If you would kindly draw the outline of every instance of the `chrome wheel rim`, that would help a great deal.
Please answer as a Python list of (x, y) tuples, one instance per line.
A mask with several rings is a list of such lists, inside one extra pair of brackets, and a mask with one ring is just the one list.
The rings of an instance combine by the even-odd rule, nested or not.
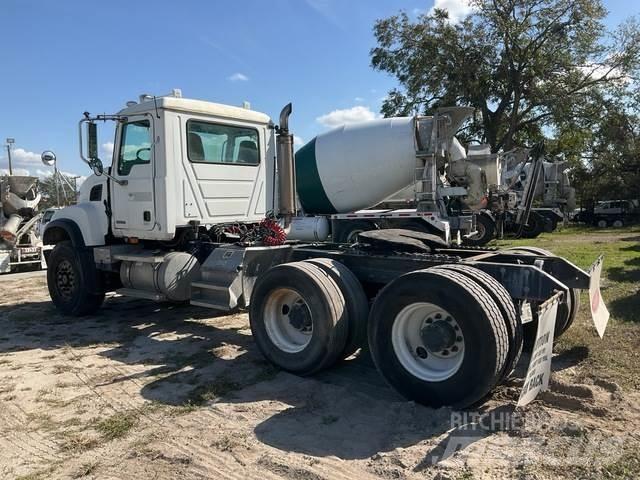
[(273, 344), (282, 351), (289, 353), (297, 353), (305, 349), (312, 339), (313, 331), (313, 322), (309, 307), (300, 294), (293, 289), (285, 288), (278, 288), (271, 293), (265, 305), (264, 314), (264, 321), (267, 334)]
[(444, 381), (454, 375), (459, 369), (464, 358), (465, 343), (462, 331), (455, 318), (448, 312), (435, 304), (423, 302), (419, 302), (408, 305), (397, 314), (392, 327), (392, 345), (396, 356), (401, 364), (411, 375), (425, 381), (432, 382)]
[(58, 291), (63, 298), (63, 299), (68, 300), (72, 299), (76, 283), (75, 274), (73, 267), (70, 261), (65, 259), (59, 263), (56, 269), (56, 283)]

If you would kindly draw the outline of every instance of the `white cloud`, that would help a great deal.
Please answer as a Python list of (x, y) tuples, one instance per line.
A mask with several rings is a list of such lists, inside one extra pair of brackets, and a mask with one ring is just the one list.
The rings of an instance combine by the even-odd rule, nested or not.
[(433, 13), (434, 9), (446, 10), (449, 14), (449, 18), (452, 23), (456, 23), (462, 20), (474, 11), (474, 7), (470, 4), (469, 0), (435, 0), (434, 5), (429, 13)]
[(238, 72), (237, 72), (228, 77), (228, 81), (236, 82), (240, 81), (244, 82), (249, 80), (249, 77), (242, 73)]
[[(12, 168), (13, 174), (13, 175), (24, 176), (29, 176), (30, 174), (29, 170), (22, 168)], [(0, 171), (0, 175), (9, 175), (9, 170), (1, 167)]]
[(41, 154), (29, 151), (22, 148), (16, 148), (11, 151), (12, 164), (26, 164), (41, 163)]
[(316, 118), (317, 122), (326, 127), (332, 128), (342, 125), (346, 125), (373, 120), (377, 118), (376, 114), (367, 107), (363, 106), (356, 106), (346, 109), (338, 109), (324, 115), (322, 115)]
[(365, 98), (361, 97), (358, 96), (354, 98), (354, 101), (360, 103), (364, 101), (364, 99)]
[(631, 82), (632, 78), (627, 75), (623, 75), (619, 68), (611, 68), (610, 66), (603, 64), (589, 64), (578, 68), (585, 77), (594, 80), (599, 80), (606, 76), (608, 78), (617, 78), (616, 83), (625, 84)]
[(112, 158), (113, 154), (114, 147), (114, 143), (112, 142), (106, 142), (101, 145), (102, 150), (104, 158)]
[[(42, 178), (47, 177), (53, 174), (53, 168), (48, 168), (41, 163), (41, 155), (37, 153), (21, 148), (16, 148), (11, 150), (12, 166), (13, 175), (24, 176), (36, 176)], [(0, 157), (0, 164), (8, 167), (8, 161), (5, 149), (4, 156)], [(9, 175), (8, 168), (0, 168), (0, 175)], [(86, 178), (86, 176), (81, 176), (78, 180), (78, 187)], [(66, 175), (71, 176), (77, 176), (77, 174), (68, 172), (61, 172)]]
[(303, 146), (306, 143), (301, 137), (294, 135), (294, 146), (299, 147)]

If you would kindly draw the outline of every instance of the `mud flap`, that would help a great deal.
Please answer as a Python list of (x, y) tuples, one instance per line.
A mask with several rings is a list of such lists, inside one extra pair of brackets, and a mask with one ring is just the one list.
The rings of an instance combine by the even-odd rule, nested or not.
[(590, 280), (589, 287), (589, 301), (592, 318), (593, 321), (600, 338), (603, 338), (610, 314), (602, 298), (600, 288), (600, 280), (604, 257), (602, 254), (589, 269)]
[(559, 292), (539, 306), (538, 315), (538, 324), (535, 343), (531, 355), (524, 384), (517, 403), (518, 407), (526, 405), (535, 399), (538, 394), (548, 388), (551, 371), (551, 363), (553, 351), (554, 332), (558, 306), (563, 296), (563, 292)]

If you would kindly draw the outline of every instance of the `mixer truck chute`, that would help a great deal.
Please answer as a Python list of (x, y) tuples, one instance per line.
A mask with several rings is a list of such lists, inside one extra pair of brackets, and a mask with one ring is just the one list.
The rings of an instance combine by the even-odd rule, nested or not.
[[(185, 302), (222, 311), (247, 307), (253, 336), (262, 354), (280, 368), (305, 376), (329, 367), (368, 343), (376, 366), (388, 382), (408, 398), (430, 405), (468, 406), (480, 400), (511, 373), (518, 359), (523, 343), (522, 309), (550, 303), (566, 304), (572, 289), (587, 289), (596, 278), (562, 258), (529, 251), (508, 251), (452, 247), (447, 238), (400, 229), (381, 236), (363, 234), (352, 244), (321, 242), (331, 233), (329, 217), (374, 204), (410, 182), (418, 165), (423, 185), (433, 181), (424, 165), (440, 159), (452, 145), (457, 117), (453, 109), (435, 121), (419, 117), (380, 120), (328, 133), (316, 139), (294, 162), (293, 138), (288, 121), (292, 105), (283, 108), (277, 128), (266, 115), (246, 109), (182, 98), (179, 90), (162, 97), (143, 96), (115, 115), (86, 116), (79, 125), (89, 124), (89, 145), (97, 145), (95, 122), (107, 120), (116, 122), (115, 147), (111, 167), (104, 168), (93, 147), (86, 159), (96, 174), (83, 183), (78, 204), (58, 211), (44, 230), (45, 243), (56, 244), (49, 258), (47, 281), (53, 303), (65, 314), (82, 315), (96, 311), (108, 291), (154, 301)], [(565, 325), (571, 322), (577, 308), (558, 308), (556, 322)], [(384, 154), (390, 147), (403, 153), (403, 171)], [(425, 187), (423, 201), (428, 202), (433, 191)]]
[(37, 187), (38, 181), (37, 177), (11, 175), (0, 178), (0, 273), (9, 273), (24, 267), (37, 268), (44, 267), (43, 246), (38, 234), (37, 225), (40, 219), (37, 209), (41, 196)]

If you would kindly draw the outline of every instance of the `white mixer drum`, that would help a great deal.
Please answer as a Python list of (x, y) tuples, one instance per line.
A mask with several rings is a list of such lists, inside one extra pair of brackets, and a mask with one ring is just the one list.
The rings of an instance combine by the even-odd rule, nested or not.
[(329, 214), (355, 211), (373, 206), (396, 192), (413, 183), (416, 168), (415, 119), (411, 117), (397, 117), (386, 119), (380, 119), (355, 125), (344, 126), (319, 135), (300, 149), (295, 156), (297, 189), (300, 202), (305, 212), (309, 214)]

